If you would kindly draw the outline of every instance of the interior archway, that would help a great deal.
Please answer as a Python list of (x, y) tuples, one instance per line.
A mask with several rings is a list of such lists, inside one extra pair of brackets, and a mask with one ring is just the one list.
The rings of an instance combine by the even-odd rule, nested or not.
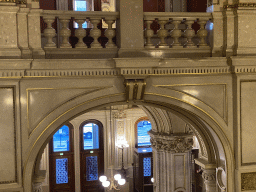
[[(227, 173), (228, 181), (233, 179), (231, 176), (233, 168), (233, 155), (228, 141), (222, 132), (220, 124), (218, 121), (201, 110), (187, 103), (183, 103), (178, 100), (168, 98), (167, 101), (161, 97), (163, 96), (154, 95), (153, 98), (146, 98), (148, 99), (143, 101), (129, 102), (132, 104), (155, 107), (168, 111), (180, 117), (195, 128), (199, 137), (200, 135), (206, 145), (208, 163), (213, 164), (214, 162), (217, 166), (224, 166), (224, 168)], [(27, 159), (24, 163), (24, 182), (25, 190), (28, 192), (32, 191), (31, 186), (34, 167), (38, 155), (49, 141), (49, 140), (56, 130), (67, 121), (83, 113), (99, 108), (112, 105), (126, 104), (124, 94), (118, 94), (114, 95), (110, 95), (84, 102), (83, 98), (76, 99), (73, 104), (71, 103), (67, 103), (63, 105), (56, 110), (49, 116), (44, 119), (30, 137), (31, 148), (27, 152)], [(228, 183), (227, 184), (228, 191), (232, 191), (233, 186)], [(218, 152), (222, 150), (222, 155)]]

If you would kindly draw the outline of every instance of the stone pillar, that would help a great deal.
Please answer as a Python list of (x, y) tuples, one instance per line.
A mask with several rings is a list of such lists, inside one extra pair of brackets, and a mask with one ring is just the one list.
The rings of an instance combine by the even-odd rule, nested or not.
[(31, 9), (29, 13), (28, 14), (28, 38), (29, 46), (32, 52), (32, 57), (35, 59), (45, 58), (45, 53), (41, 45), (41, 36), (40, 19), (40, 15), (43, 10), (39, 9)]
[(216, 192), (216, 170), (214, 169), (204, 169), (202, 175), (202, 177), (204, 181), (206, 192)]
[(144, 48), (144, 31), (143, 10), (143, 0), (132, 0), (126, 1), (122, 0), (118, 0), (116, 1), (117, 11), (120, 12), (120, 18), (117, 22), (117, 44), (120, 49), (119, 52), (119, 57), (136, 56), (141, 56), (145, 55), (142, 52)]
[(154, 168), (153, 172), (154, 176), (154, 192), (165, 192), (176, 191), (178, 188), (181, 191), (189, 191), (191, 186), (190, 171), (190, 152), (192, 148), (193, 142), (193, 135), (189, 134), (173, 134), (169, 135), (165, 134), (161, 134), (151, 131), (149, 133), (151, 137), (151, 141), (153, 150), (153, 156)]

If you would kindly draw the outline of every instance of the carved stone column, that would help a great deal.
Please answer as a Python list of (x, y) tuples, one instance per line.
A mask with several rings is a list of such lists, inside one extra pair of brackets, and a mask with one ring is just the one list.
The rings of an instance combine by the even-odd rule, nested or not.
[(154, 168), (154, 192), (163, 192), (176, 191), (178, 188), (182, 191), (189, 191), (191, 183), (190, 178), (190, 152), (192, 148), (193, 142), (193, 134), (176, 134), (178, 135), (173, 134), (169, 135), (165, 134), (161, 134), (151, 131), (149, 133), (151, 137), (151, 141), (153, 150)]
[(202, 174), (202, 177), (204, 180), (206, 191), (207, 192), (216, 192), (216, 170), (214, 169), (205, 169)]

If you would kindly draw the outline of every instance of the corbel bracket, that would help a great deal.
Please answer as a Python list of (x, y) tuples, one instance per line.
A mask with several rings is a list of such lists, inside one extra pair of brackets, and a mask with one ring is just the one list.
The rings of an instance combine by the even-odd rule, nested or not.
[(124, 83), (125, 87), (126, 97), (127, 102), (137, 100), (143, 100), (144, 92), (145, 92), (146, 82), (144, 79), (126, 79)]

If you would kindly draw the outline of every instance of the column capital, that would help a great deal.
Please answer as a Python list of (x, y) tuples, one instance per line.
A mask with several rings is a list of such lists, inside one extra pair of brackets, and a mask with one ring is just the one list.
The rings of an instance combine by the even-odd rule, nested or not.
[(151, 137), (150, 142), (151, 140), (152, 147), (158, 151), (164, 150), (165, 151), (170, 151), (174, 153), (182, 153), (187, 152), (191, 150), (193, 145), (193, 135), (191, 134), (181, 134), (177, 135), (173, 134), (169, 135), (156, 133), (152, 131), (150, 131), (149, 134)]

